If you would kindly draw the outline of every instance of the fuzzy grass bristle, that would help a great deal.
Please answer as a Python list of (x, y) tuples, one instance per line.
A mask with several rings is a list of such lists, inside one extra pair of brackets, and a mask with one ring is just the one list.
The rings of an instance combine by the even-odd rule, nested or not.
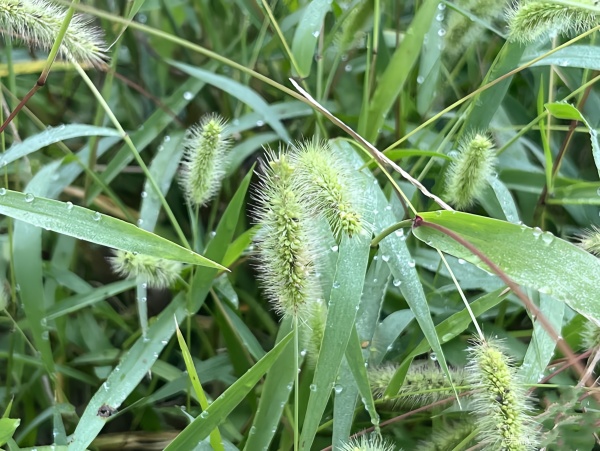
[(295, 188), (293, 180), (294, 169), (290, 163), (289, 155), (281, 151), (276, 154), (268, 149), (267, 154), (268, 161), (264, 164), (259, 187), (255, 195), (257, 201), (256, 216), (261, 230), (255, 239), (258, 248), (257, 265), (267, 296), (277, 311), (285, 315), (298, 315), (308, 301), (316, 298), (319, 290), (315, 274), (316, 245), (313, 236), (307, 229), (307, 222), (311, 215), (300, 198), (300, 194)]
[[(58, 36), (66, 15), (67, 10), (46, 0), (2, 0), (0, 4), (0, 29), (2, 33), (26, 43), (31, 46), (40, 48), (47, 51), (52, 47)], [(59, 52), (61, 56), (88, 65), (101, 66), (106, 58), (106, 45), (103, 40), (103, 33), (99, 28), (90, 26), (90, 20), (79, 14), (74, 14), (63, 39)]]
[(578, 237), (579, 241), (578, 246), (590, 253), (597, 256), (600, 256), (600, 228), (594, 225), (592, 225), (590, 229), (583, 230), (581, 234)]
[(160, 289), (169, 287), (179, 278), (183, 265), (179, 262), (131, 252), (122, 250), (115, 250), (113, 256), (108, 259), (113, 271), (116, 273), (129, 279), (137, 279), (142, 283), (146, 283), (148, 287)]
[(340, 447), (340, 451), (394, 451), (395, 449), (394, 445), (390, 442), (388, 442), (376, 435), (371, 437), (368, 437), (362, 434), (360, 437), (352, 439), (345, 443)]

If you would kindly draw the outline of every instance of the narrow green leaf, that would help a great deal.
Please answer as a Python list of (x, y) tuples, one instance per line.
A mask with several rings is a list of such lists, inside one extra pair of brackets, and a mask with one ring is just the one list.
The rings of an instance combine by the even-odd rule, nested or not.
[(262, 115), (262, 120), (270, 125), (283, 141), (287, 142), (292, 141), (290, 137), (282, 123), (276, 117), (269, 104), (258, 94), (250, 88), (228, 77), (222, 76), (206, 70), (173, 61), (167, 60), (170, 64), (191, 76), (196, 78), (225, 91), (249, 106)]
[[(199, 378), (191, 355), (179, 328), (177, 320), (175, 318), (175, 329), (178, 341), (183, 357), (188, 376), (191, 382), (202, 409), (204, 412), (209, 406), (209, 404), (203, 389)], [(223, 451), (223, 446), (221, 442), (221, 437), (218, 427), (210, 431), (210, 443), (215, 451)]]
[(306, 7), (295, 31), (291, 47), (291, 50), (298, 67), (299, 74), (293, 74), (305, 78), (309, 76), (314, 57), (316, 47), (322, 29), (323, 23), (326, 13), (330, 10), (331, 4), (331, 0), (312, 0)]
[[(438, 211), (420, 214), (423, 219), (450, 229), (472, 244), (496, 264), (517, 283), (530, 287), (565, 303), (590, 320), (600, 323), (600, 292), (597, 288), (597, 282), (600, 278), (600, 260), (576, 246), (555, 236), (550, 233), (520, 225), (460, 212)], [(414, 235), (431, 246), (456, 257), (461, 258), (489, 271), (485, 264), (476, 256), (450, 237), (432, 228), (422, 226), (413, 229)]]
[(565, 205), (569, 204), (582, 205), (600, 205), (600, 182), (583, 182), (581, 183), (576, 183), (554, 189), (552, 197), (548, 198), (548, 203)]
[(371, 142), (375, 141), (384, 122), (386, 116), (405, 84), (414, 66), (421, 51), (423, 41), (437, 10), (438, 0), (425, 0), (420, 6), (406, 32), (403, 40), (394, 53), (389, 63), (378, 82), (366, 116), (361, 116), (359, 124), (359, 133)]
[(73, 138), (92, 136), (119, 136), (119, 132), (115, 129), (82, 124), (71, 124), (67, 125), (62, 125), (55, 127), (49, 128), (20, 142), (13, 144), (0, 158), (0, 166), (4, 166), (20, 158), (30, 154), (51, 144)]
[(551, 115), (560, 119), (563, 119), (582, 122), (587, 127), (589, 131), (593, 157), (599, 174), (600, 176), (600, 144), (597, 131), (589, 125), (590, 124), (578, 109), (567, 103), (562, 103), (559, 102), (555, 103), (548, 103), (544, 105)]
[(41, 197), (36, 197), (30, 193), (22, 193), (3, 189), (0, 193), (0, 213), (42, 228), (113, 248), (121, 249), (162, 258), (169, 259), (202, 266), (224, 269), (221, 265), (154, 234), (150, 233), (124, 221), (78, 206)]
[(194, 449), (198, 442), (206, 438), (211, 431), (224, 421), (230, 413), (247, 395), (254, 386), (277, 360), (290, 342), (293, 336), (292, 332), (283, 339), (257, 363), (224, 392), (201, 414), (176, 437), (164, 450), (168, 451)]
[(0, 446), (4, 445), (13, 435), (20, 423), (20, 419), (2, 418), (0, 420)]
[[(600, 70), (600, 48), (593, 45), (572, 45), (559, 50), (537, 62), (533, 66), (542, 66), (555, 65), (561, 67), (573, 67), (594, 70)], [(549, 52), (545, 48), (537, 49), (529, 45), (528, 50), (522, 58), (520, 64), (524, 64)]]

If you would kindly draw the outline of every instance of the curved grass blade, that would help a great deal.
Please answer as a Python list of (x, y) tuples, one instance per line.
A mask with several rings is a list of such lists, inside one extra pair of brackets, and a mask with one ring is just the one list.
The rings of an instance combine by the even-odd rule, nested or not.
[(100, 136), (119, 137), (119, 132), (115, 129), (82, 124), (70, 124), (68, 125), (62, 125), (55, 127), (49, 128), (20, 142), (14, 144), (0, 157), (0, 166), (4, 166), (16, 160), (39, 150), (51, 144), (73, 138), (92, 136)]
[(294, 333), (290, 333), (285, 337), (270, 351), (223, 393), (203, 412), (174, 439), (164, 450), (168, 451), (194, 449), (197, 444), (208, 436), (212, 430), (216, 428), (229, 414), (247, 395), (254, 386), (277, 360), (282, 353), (290, 343)]
[[(516, 283), (530, 287), (565, 303), (588, 319), (600, 324), (600, 292), (597, 288), (597, 282), (600, 278), (600, 260), (578, 247), (547, 232), (542, 232), (539, 228), (533, 229), (525, 226), (460, 212), (436, 211), (419, 215), (426, 221), (441, 225), (453, 231), (472, 244), (501, 268)], [(485, 270), (489, 270), (481, 260), (453, 239), (438, 231), (427, 227), (418, 227), (412, 230), (415, 236), (429, 245), (453, 256), (464, 259)]]
[(164, 238), (141, 229), (130, 223), (78, 206), (28, 194), (3, 189), (0, 193), (0, 213), (39, 227), (105, 246), (182, 262), (221, 269), (226, 269), (204, 257), (182, 247)]
[(331, 9), (331, 0), (312, 0), (306, 7), (295, 32), (291, 46), (291, 50), (297, 65), (298, 74), (293, 74), (304, 78), (309, 77), (316, 47), (326, 13)]

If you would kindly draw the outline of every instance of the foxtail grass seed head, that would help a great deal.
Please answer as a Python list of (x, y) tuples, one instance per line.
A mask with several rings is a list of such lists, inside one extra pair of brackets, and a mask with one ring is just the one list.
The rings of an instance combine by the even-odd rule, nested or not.
[[(405, 377), (403, 385), (397, 395), (389, 400), (389, 406), (394, 409), (411, 408), (427, 405), (454, 395), (451, 383), (458, 389), (466, 384), (464, 371), (459, 368), (449, 368), (451, 379), (450, 381), (439, 367), (432, 363), (414, 363), (409, 369)], [(371, 389), (375, 398), (382, 398), (398, 368), (397, 365), (388, 364), (383, 366), (370, 368), (368, 374)]]
[(452, 203), (459, 209), (464, 209), (469, 207), (474, 204), (477, 197), (480, 196), (486, 185), (488, 177), (493, 173), (495, 161), (495, 154), (492, 141), (485, 135), (477, 133), (468, 137), (462, 141), (459, 147), (459, 154), (450, 165), (447, 176), (447, 185), (446, 190), (448, 199)]
[(324, 335), (327, 315), (327, 308), (322, 299), (307, 300), (304, 317), (304, 322), (302, 330), (302, 343), (303, 347), (306, 351), (306, 360), (309, 367), (313, 369), (316, 365), (321, 348), (322, 340)]
[(261, 176), (261, 182), (255, 195), (257, 201), (256, 218), (262, 229), (257, 236), (258, 262), (257, 266), (267, 295), (277, 311), (285, 315), (302, 315), (305, 305), (308, 301), (317, 297), (318, 289), (318, 282), (315, 275), (316, 244), (313, 237), (307, 229), (309, 215), (300, 199), (300, 194), (295, 188), (293, 182), (293, 168), (290, 163), (289, 156), (281, 151), (277, 154), (271, 151), (267, 151), (268, 160)]
[[(67, 10), (46, 0), (1, 0), (0, 5), (0, 33), (22, 41), (33, 47), (37, 47), (47, 51), (52, 47), (57, 38)], [(103, 40), (103, 34), (100, 29), (89, 25), (90, 21), (80, 14), (75, 14), (72, 18), (61, 45), (60, 50), (61, 56), (67, 59), (72, 59), (80, 63), (101, 66), (105, 57), (106, 46)]]
[(310, 211), (323, 213), (329, 222), (335, 235), (338, 236), (342, 233), (352, 236), (361, 232), (365, 225), (362, 219), (360, 194), (353, 189), (353, 173), (342, 160), (335, 155), (328, 143), (315, 140), (297, 144), (292, 151), (292, 164), (295, 168), (295, 175), (294, 179), (297, 192), (302, 193)]
[(582, 338), (582, 344), (586, 350), (596, 349), (600, 349), (600, 327), (592, 321), (587, 320), (584, 326), (581, 334)]
[[(485, 28), (481, 25), (457, 10), (451, 9), (448, 13), (448, 17), (444, 45), (445, 52), (451, 57), (455, 58), (463, 54), (464, 50), (479, 40), (485, 32)], [(507, 0), (457, 0), (456, 4), (473, 15), (483, 22), (494, 22), (502, 16)]]
[(116, 250), (113, 257), (109, 257), (109, 262), (114, 272), (129, 279), (137, 279), (142, 283), (146, 283), (149, 288), (166, 288), (173, 284), (178, 278), (183, 266), (180, 262), (169, 260), (122, 250)]
[(369, 437), (362, 435), (357, 438), (351, 439), (340, 447), (340, 451), (394, 451), (395, 447), (392, 443), (384, 440), (380, 437), (376, 435)]
[(564, 4), (556, 3), (551, 1), (523, 0), (508, 11), (507, 18), (509, 25), (509, 38), (516, 41), (527, 43), (535, 40), (541, 37), (555, 34), (580, 33), (592, 28), (600, 23), (600, 14), (591, 8), (597, 6), (597, 1), (591, 0), (581, 0)]
[(525, 451), (537, 449), (539, 437), (537, 428), (534, 421), (529, 415), (529, 397), (517, 377), (512, 361), (503, 351), (497, 341), (476, 341), (469, 350), (469, 363), (466, 369), (471, 386), (475, 391), (472, 396), (473, 406), (472, 414), (478, 430), (478, 440), (488, 449), (494, 449), (512, 451)]
[(184, 144), (184, 153), (183, 164), (180, 177), (180, 183), (187, 200), (189, 204), (202, 206), (208, 203), (216, 194), (219, 190), (229, 162), (228, 153), (231, 141), (225, 137), (226, 123), (224, 119), (214, 114), (209, 114), (203, 118), (199, 124), (189, 128)]
[(579, 236), (579, 247), (592, 254), (600, 257), (600, 229), (596, 226), (592, 224), (591, 229), (584, 230)]
[(449, 424), (444, 425), (441, 427), (437, 426), (433, 429), (431, 438), (426, 441), (422, 441), (413, 451), (430, 451), (453, 450), (469, 435), (473, 432), (474, 426), (471, 421), (456, 421)]

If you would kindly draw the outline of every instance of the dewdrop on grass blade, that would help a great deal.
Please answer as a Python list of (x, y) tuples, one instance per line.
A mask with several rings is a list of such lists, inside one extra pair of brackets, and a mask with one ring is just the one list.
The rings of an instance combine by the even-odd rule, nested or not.
[(183, 265), (179, 262), (131, 252), (122, 250), (114, 250), (114, 257), (109, 257), (109, 262), (114, 272), (129, 279), (137, 279), (151, 288), (167, 288), (178, 279), (180, 272), (182, 271)]
[(533, 41), (540, 37), (556, 33), (579, 33), (589, 30), (600, 23), (600, 14), (592, 9), (598, 3), (592, 0), (584, 0), (562, 4), (555, 2), (532, 0), (524, 0), (509, 10), (507, 14), (507, 19), (509, 23), (509, 39), (525, 43)]
[(180, 176), (180, 184), (187, 200), (190, 205), (202, 206), (209, 202), (217, 193), (229, 162), (228, 153), (231, 141), (225, 137), (226, 127), (226, 120), (215, 114), (209, 114), (202, 118), (201, 122), (188, 130), (184, 145), (184, 155), (182, 168)]
[(365, 225), (360, 210), (360, 193), (353, 191), (352, 176), (352, 171), (341, 158), (334, 153), (328, 143), (314, 139), (294, 146), (291, 156), (292, 164), (295, 168), (294, 184), (297, 192), (302, 193), (310, 211), (322, 213), (328, 220), (336, 237), (345, 232), (350, 237), (362, 231)]
[(469, 351), (469, 362), (466, 368), (467, 377), (474, 391), (472, 398), (472, 414), (478, 430), (478, 441), (488, 449), (494, 449), (510, 451), (525, 451), (537, 449), (539, 434), (535, 421), (529, 416), (530, 406), (530, 398), (517, 377), (516, 372), (511, 360), (503, 351), (497, 341), (490, 341), (475, 340)]
[(277, 153), (267, 150), (267, 161), (263, 166), (260, 183), (254, 195), (257, 201), (256, 218), (261, 228), (255, 239), (257, 244), (257, 265), (267, 296), (278, 312), (287, 315), (297, 315), (309, 299), (316, 299), (318, 291), (318, 282), (315, 276), (316, 243), (314, 235), (307, 231), (309, 214), (300, 198), (300, 193), (296, 191), (293, 181), (293, 170), (288, 155), (281, 151)]
[[(49, 50), (56, 40), (66, 15), (66, 9), (45, 0), (2, 0), (0, 4), (0, 33), (4, 34), (24, 42), (31, 46)], [(59, 52), (65, 59), (72, 59), (80, 63), (100, 66), (105, 58), (106, 46), (99, 28), (90, 26), (90, 21), (80, 14), (74, 14), (63, 39)]]
[(448, 171), (446, 189), (447, 196), (450, 202), (454, 204), (456, 208), (463, 209), (473, 205), (477, 197), (481, 194), (487, 183), (486, 179), (493, 173), (495, 160), (495, 154), (492, 141), (483, 134), (477, 133), (468, 136), (460, 142), (458, 155), (450, 165)]

